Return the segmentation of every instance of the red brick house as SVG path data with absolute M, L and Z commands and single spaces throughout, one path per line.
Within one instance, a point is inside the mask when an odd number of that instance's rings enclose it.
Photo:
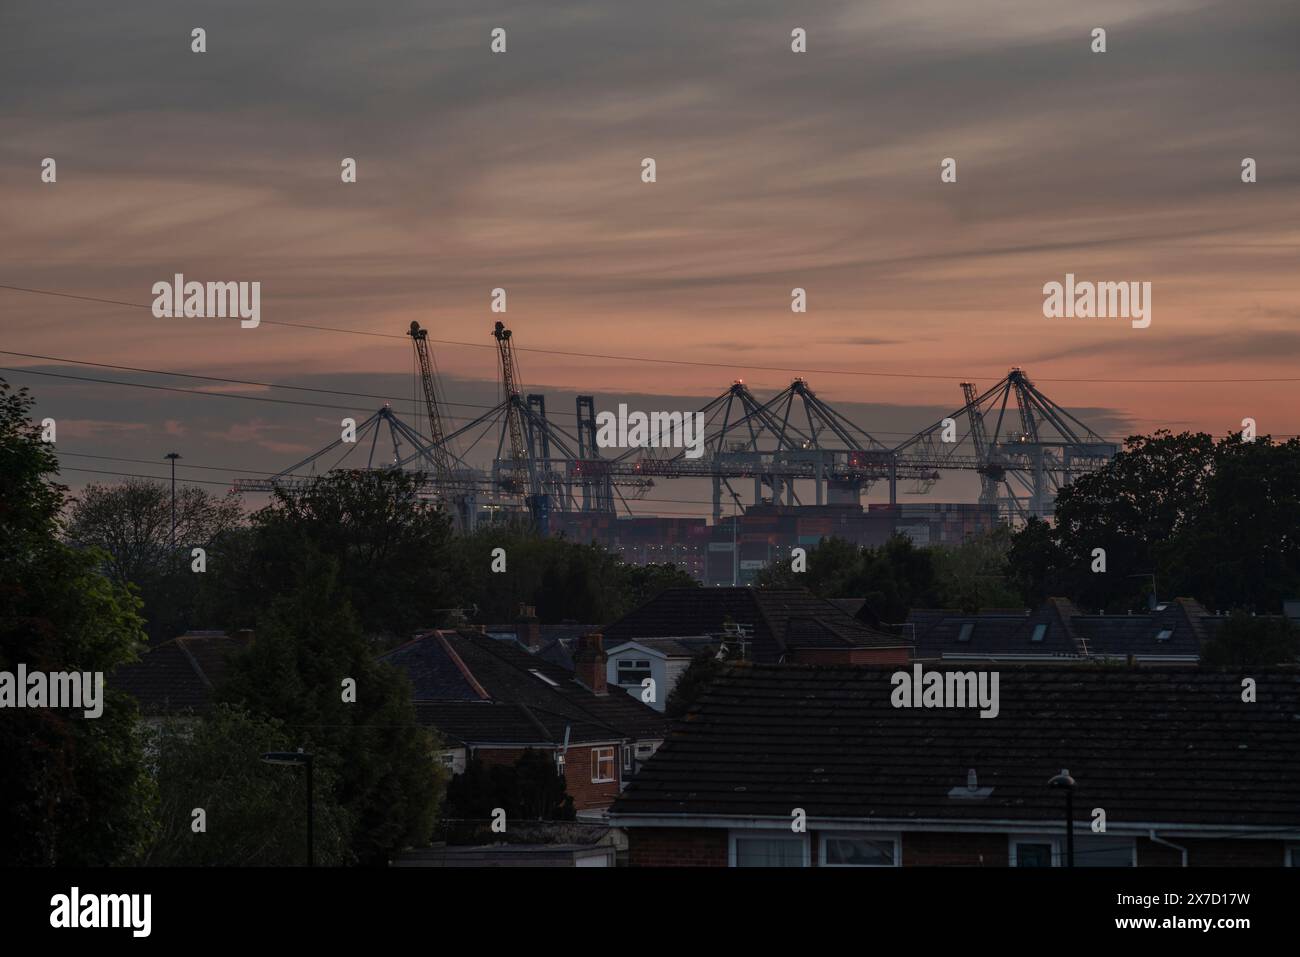
M 999 669 L 999 713 L 988 719 L 971 707 L 895 707 L 891 668 L 735 665 L 720 677 L 615 804 L 609 822 L 626 830 L 632 866 L 1060 866 L 1065 859 L 1065 792 L 1047 784 L 1064 768 L 1073 779 L 1074 866 L 1298 866 L 1300 858 L 1300 671 L 1278 670 L 1239 675 L 1172 667 L 1129 669 L 1015 665 Z M 933 670 L 960 675 L 962 669 L 949 665 Z
M 574 672 L 533 655 L 514 640 L 498 640 L 475 631 L 429 631 L 381 657 L 410 677 L 418 719 L 439 732 L 447 746 L 441 757 L 453 773 L 461 773 L 471 755 L 486 763 L 513 764 L 527 748 L 551 754 L 566 778 L 566 788 L 579 812 L 597 812 L 609 807 L 628 781 L 662 743 L 667 723 L 661 714 L 606 681 L 606 658 L 600 633 L 582 636 L 574 653 Z

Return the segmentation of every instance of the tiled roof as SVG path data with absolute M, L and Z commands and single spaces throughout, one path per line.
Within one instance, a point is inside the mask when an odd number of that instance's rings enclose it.
M 493 735 L 517 733 L 525 727 L 518 716 L 522 705 L 534 730 L 534 741 L 562 742 L 567 727 L 572 741 L 662 737 L 667 723 L 663 715 L 613 685 L 605 695 L 596 695 L 578 683 L 571 672 L 529 653 L 516 643 L 499 641 L 471 631 L 428 633 L 383 656 L 383 660 L 408 672 L 421 720 L 458 739 L 478 742 L 519 743 L 513 738 L 498 738 Z
M 902 638 L 873 630 L 830 601 L 803 590 L 736 588 L 671 588 L 603 630 L 607 645 L 639 639 L 722 632 L 725 620 L 753 628 L 752 658 L 758 661 L 780 661 L 790 649 L 802 648 L 896 647 L 908 643 Z
M 231 656 L 242 648 L 241 642 L 220 632 L 195 632 L 162 642 L 143 652 L 139 661 L 120 666 L 108 678 L 109 686 L 135 697 L 144 715 L 157 716 L 189 712 L 202 713 L 211 706 L 212 691 L 225 679 Z
M 915 610 L 908 616 L 916 631 L 916 656 L 920 659 L 938 659 L 948 656 L 1002 657 L 1032 655 L 1061 658 L 1152 656 L 1194 657 L 1217 626 L 1216 620 L 1192 599 L 1179 599 L 1152 613 L 1132 615 L 1086 615 L 1065 598 L 1052 598 L 1030 613 L 1001 609 L 969 614 L 951 610 Z M 1162 639 L 1158 637 L 1164 631 L 1170 632 Z
M 708 636 L 670 637 L 631 639 L 641 646 L 659 652 L 668 657 L 692 658 L 705 651 L 716 651 L 722 642 L 721 636 Z M 606 650 L 611 651 L 616 645 L 607 643 Z
M 739 665 L 722 675 L 640 772 L 612 810 L 615 815 L 771 816 L 788 820 L 793 808 L 803 807 L 809 817 L 1056 821 L 1062 814 L 1062 797 L 1045 786 L 1050 777 L 1065 767 L 1078 782 L 1075 807 L 1083 821 L 1092 807 L 1104 807 L 1111 826 L 1123 823 L 1300 826 L 1300 673 L 1256 670 L 1257 702 L 1242 702 L 1242 675 L 1176 668 L 1059 668 L 1029 665 L 1000 668 L 1000 714 L 981 719 L 978 709 L 893 708 L 889 668 Z M 969 768 L 992 793 L 983 800 L 953 800 L 948 792 L 966 784 Z

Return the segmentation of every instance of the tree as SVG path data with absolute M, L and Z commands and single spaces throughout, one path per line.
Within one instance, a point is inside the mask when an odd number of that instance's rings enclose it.
M 960 545 L 934 547 L 932 551 L 937 595 L 941 607 L 961 609 L 970 615 L 988 608 L 1019 606 L 1022 602 L 1018 590 L 1010 580 L 1008 558 L 1014 533 L 1009 526 L 1000 525 L 981 534 L 970 537 Z
M 683 718 L 703 696 L 714 679 L 724 672 L 727 666 L 727 661 L 718 657 L 716 652 L 708 649 L 696 654 L 671 691 L 665 704 L 665 713 L 669 718 L 676 719 Z
M 16 392 L 0 379 L 0 670 L 13 673 L 20 662 L 32 671 L 110 673 L 120 664 L 134 659 L 144 642 L 138 599 L 98 571 L 104 556 L 71 548 L 61 541 L 60 515 L 67 502 L 66 488 L 51 480 L 59 465 L 52 449 L 29 419 L 33 401 L 24 389 Z M 101 716 L 85 718 L 83 710 L 7 709 L 0 726 L 0 863 L 11 865 L 100 866 L 138 861 L 151 838 L 156 792 L 143 764 L 135 703 L 128 697 L 105 687 Z
M 911 608 L 935 607 L 940 604 L 933 555 L 929 549 L 919 548 L 905 535 L 896 532 L 881 547 L 864 549 L 863 559 L 864 577 L 867 584 L 864 596 L 868 605 L 885 622 L 903 622 Z
M 277 719 L 335 780 L 334 798 L 348 813 L 352 854 L 363 864 L 380 864 L 397 850 L 426 842 L 430 835 L 445 784 L 434 735 L 417 724 L 409 683 L 403 674 L 377 660 L 352 611 L 334 559 L 309 546 L 297 562 L 296 579 L 261 619 L 254 644 L 235 660 L 231 674 L 219 697 L 265 717 Z
M 572 797 L 567 794 L 565 778 L 558 770 L 552 757 L 543 751 L 529 748 L 522 753 L 511 766 L 495 765 L 488 767 L 476 755 L 469 759 L 463 772 L 453 777 L 447 788 L 447 816 L 467 820 L 487 820 L 499 809 L 504 810 L 508 821 L 571 821 L 577 817 Z
M 806 588 L 820 597 L 831 599 L 862 597 L 868 590 L 863 548 L 838 537 L 822 538 L 817 545 L 807 550 L 807 571 L 794 572 L 792 559 L 783 559 L 762 568 L 755 579 L 755 586 L 769 588 Z
M 421 479 L 413 474 L 394 469 L 363 472 L 332 472 L 319 477 L 302 489 L 277 489 L 272 503 L 251 516 L 251 531 L 245 540 L 230 541 L 231 560 L 211 569 L 214 592 L 211 604 L 228 627 L 260 626 L 261 618 L 269 613 L 279 595 L 294 588 L 298 569 L 311 553 L 329 557 L 336 569 L 338 587 L 356 614 L 364 634 L 383 640 L 404 640 L 414 628 L 432 625 L 439 610 L 453 604 L 448 575 L 452 554 L 452 536 L 448 517 L 436 504 L 421 497 Z
M 1295 663 L 1300 654 L 1300 631 L 1285 618 L 1255 617 L 1243 612 L 1234 612 L 1220 627 L 1215 637 L 1206 643 L 1202 650 L 1201 660 L 1203 665 L 1215 667 L 1238 668 L 1264 667 Z
M 625 565 L 621 566 L 627 611 L 640 607 L 670 588 L 699 587 L 700 583 L 685 570 L 674 563 L 651 563 L 644 565 Z
M 144 611 L 152 638 L 169 636 L 199 623 L 191 618 L 201 579 L 190 569 L 190 548 L 203 547 L 216 564 L 215 541 L 240 523 L 242 512 L 238 494 L 232 491 L 222 498 L 194 485 L 177 487 L 175 544 L 173 548 L 171 493 L 168 484 L 133 478 L 120 485 L 91 484 L 85 488 L 72 505 L 66 538 L 76 546 L 98 548 L 106 557 L 104 569 L 113 580 L 138 586 L 144 602 Z
M 1123 450 L 1104 468 L 1076 479 L 1059 492 L 1053 526 L 1031 522 L 1016 536 L 1009 554 L 1012 578 L 1025 589 L 1027 599 L 1041 600 L 1049 590 L 1072 598 L 1084 608 L 1123 612 L 1144 606 L 1154 584 L 1161 596 L 1193 596 L 1215 609 L 1243 608 L 1260 613 L 1276 612 L 1284 599 L 1300 593 L 1300 539 L 1293 532 L 1300 523 L 1300 439 L 1276 444 L 1265 435 L 1246 443 L 1238 434 L 1216 441 L 1206 433 L 1175 435 L 1164 431 L 1128 439 Z M 1105 553 L 1105 572 L 1092 570 L 1100 549 Z
M 262 718 L 224 703 L 199 720 L 172 719 L 156 736 L 156 776 L 160 791 L 160 833 L 148 856 L 148 863 L 163 866 L 248 866 L 301 865 L 306 860 L 306 794 L 301 771 L 267 765 L 260 759 L 265 752 L 294 750 L 295 740 L 278 720 Z M 318 865 L 342 865 L 352 861 L 347 815 L 335 798 L 336 785 L 331 768 L 317 766 L 313 771 L 313 853 Z M 205 830 L 194 832 L 194 809 L 203 810 Z

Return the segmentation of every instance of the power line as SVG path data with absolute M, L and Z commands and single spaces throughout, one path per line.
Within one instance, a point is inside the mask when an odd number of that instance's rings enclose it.
M 643 356 L 595 353 L 516 346 L 515 351 L 555 356 L 736 370 L 767 371 L 799 375 L 809 374 L 950 381 L 967 381 L 978 378 L 1001 377 L 1001 373 L 965 374 L 936 374 L 858 370 L 803 368 L 741 364 Z M 1239 384 L 1300 382 L 1300 377 L 1243 377 L 1221 378 L 1195 377 L 1165 378 L 1080 378 L 1035 376 L 1035 381 L 1061 383 L 1104 384 Z M 0 282 L 0 289 L 139 308 L 152 308 L 145 304 L 24 287 Z M 393 339 L 405 339 L 405 335 L 383 333 L 276 320 L 260 320 L 263 324 L 355 335 Z M 496 349 L 492 344 L 429 337 L 428 341 L 446 345 L 484 349 Z
M 155 375 L 189 378 L 225 384 L 248 385 L 261 387 L 379 399 L 392 403 L 394 398 L 380 394 L 300 386 L 257 380 L 249 380 L 119 365 L 69 358 L 0 350 L 0 355 L 5 355 Z M 220 393 L 78 376 L 67 373 L 56 373 L 25 367 L 0 367 L 0 371 L 6 371 L 64 378 L 101 384 L 172 391 L 201 396 L 214 396 L 347 411 L 357 411 L 352 407 L 229 393 Z M 443 405 L 482 410 L 491 410 L 498 407 L 493 405 L 450 401 L 442 401 Z M 872 428 L 872 434 L 910 437 L 913 432 Z M 576 420 L 576 412 L 548 409 L 548 417 L 562 417 Z M 457 422 L 471 422 L 477 417 L 448 415 L 447 420 Z M 1129 433 L 1102 436 L 1120 442 L 1129 437 Z M 418 404 L 411 410 L 399 409 L 404 415 L 418 415 Z M 1274 438 L 1289 438 L 1293 434 L 1273 433 Z

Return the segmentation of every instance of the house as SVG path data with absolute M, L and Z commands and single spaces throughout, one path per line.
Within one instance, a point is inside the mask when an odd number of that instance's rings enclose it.
M 662 741 L 667 721 L 658 712 L 619 690 L 608 688 L 607 659 L 599 632 L 583 636 L 575 653 L 575 669 L 571 672 L 531 654 L 517 642 L 497 640 L 477 631 L 463 630 L 425 632 L 380 658 L 405 673 L 411 681 L 418 720 L 441 733 L 446 745 L 441 758 L 453 773 L 461 773 L 471 756 L 490 763 L 513 764 L 527 748 L 548 752 L 565 775 L 567 789 L 579 813 L 605 810 Z
M 519 614 L 513 623 L 508 624 L 486 625 L 482 631 L 491 637 L 507 641 L 513 640 L 521 646 L 545 659 L 570 671 L 574 671 L 573 654 L 577 643 L 582 636 L 602 631 L 600 626 L 568 620 L 555 624 L 542 624 L 536 615 L 534 606 L 521 605 Z
M 664 711 L 668 697 L 694 658 L 702 653 L 716 653 L 723 644 L 723 636 L 701 636 L 650 638 L 623 642 L 608 648 L 607 682 L 645 700 L 644 680 L 648 678 L 653 681 L 654 699 L 647 703 L 660 712 Z
M 1034 610 L 992 609 L 971 615 L 954 610 L 916 609 L 908 615 L 908 627 L 914 631 L 917 660 L 1030 661 L 1048 659 L 1068 663 L 1104 660 L 1193 665 L 1199 661 L 1202 644 L 1211 637 L 1226 618 L 1212 615 L 1193 599 L 1179 598 L 1141 614 L 1115 615 L 1085 614 L 1066 598 L 1050 598 Z
M 729 627 L 751 637 L 745 652 L 750 659 L 761 662 L 841 663 L 846 664 L 907 663 L 912 657 L 911 641 L 903 635 L 883 633 L 857 620 L 843 608 L 804 589 L 761 589 L 749 587 L 670 588 L 603 630 L 610 647 L 632 640 L 721 634 Z
M 630 865 L 951 866 L 1049 866 L 1064 862 L 1065 794 L 1047 783 L 1066 769 L 1073 782 L 1075 865 L 1148 866 L 1300 866 L 1300 671 L 1259 669 L 1248 676 L 1175 667 L 1083 668 L 1019 665 L 1001 668 L 997 717 L 985 718 L 973 707 L 895 707 L 895 671 L 877 667 L 736 665 L 725 671 L 613 806 L 609 823 L 627 831 Z M 943 678 L 962 675 L 957 665 L 938 668 Z
M 188 631 L 180 636 L 151 646 L 142 653 L 139 660 L 118 667 L 107 679 L 109 686 L 135 698 L 147 725 L 157 725 L 167 717 L 200 716 L 211 709 L 215 689 L 225 680 L 232 657 L 251 643 L 254 634 L 246 629 L 230 635 L 222 631 Z

